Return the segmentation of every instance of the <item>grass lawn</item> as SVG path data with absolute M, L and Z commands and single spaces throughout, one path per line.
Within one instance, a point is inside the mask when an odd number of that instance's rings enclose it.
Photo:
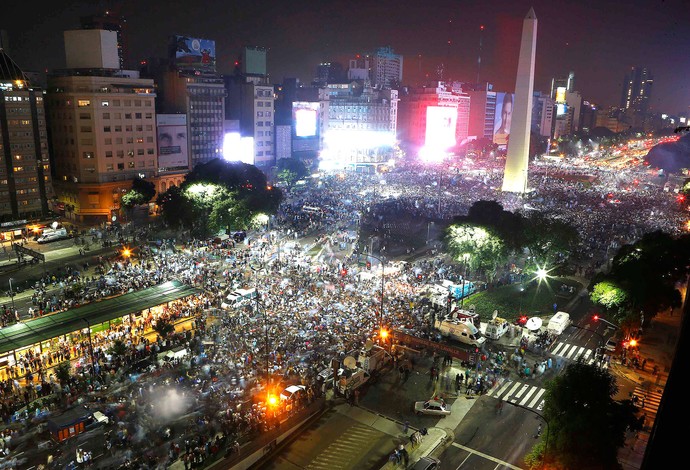
M 464 307 L 474 305 L 477 313 L 480 315 L 481 321 L 489 321 L 494 310 L 498 310 L 498 316 L 512 322 L 520 316 L 520 310 L 529 317 L 534 316 L 548 317 L 554 313 L 553 304 L 558 304 L 557 310 L 562 310 L 582 286 L 577 282 L 569 279 L 551 278 L 546 282 L 537 283 L 536 281 L 524 284 L 524 293 L 520 291 L 521 283 L 506 285 L 483 291 L 474 294 L 464 300 Z M 574 287 L 574 295 L 560 289 L 563 284 Z

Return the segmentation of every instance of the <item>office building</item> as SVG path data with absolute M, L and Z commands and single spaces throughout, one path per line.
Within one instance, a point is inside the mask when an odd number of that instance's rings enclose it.
M 653 77 L 648 68 L 636 67 L 632 67 L 630 71 L 624 76 L 621 104 L 621 108 L 626 110 L 630 109 L 636 112 L 646 113 L 649 109 L 649 104 L 651 96 L 653 84 Z
M 10 227 L 12 223 L 47 216 L 49 209 L 48 203 L 53 197 L 43 90 L 33 87 L 17 64 L 0 48 L 0 154 L 2 158 L 0 165 L 0 220 L 4 227 Z
M 127 38 L 126 19 L 110 11 L 106 11 L 103 15 L 91 15 L 80 18 L 81 28 L 87 30 L 100 30 L 114 32 L 116 35 L 116 42 L 118 62 L 118 68 L 123 69 L 127 68 L 127 48 L 126 44 Z M 70 68 L 69 64 L 67 67 Z

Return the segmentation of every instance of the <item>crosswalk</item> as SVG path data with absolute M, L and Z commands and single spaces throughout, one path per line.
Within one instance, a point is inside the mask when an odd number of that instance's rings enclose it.
M 547 389 L 519 381 L 505 380 L 504 382 L 497 385 L 490 390 L 486 395 L 496 398 L 502 398 L 504 402 L 511 403 L 518 406 L 538 411 L 542 411 L 544 404 L 543 395 Z
M 591 364 L 595 362 L 595 352 L 593 349 L 564 342 L 558 342 L 550 352 L 554 357 L 574 361 L 581 357 L 586 364 Z M 601 361 L 599 364 L 601 368 L 605 369 L 609 368 L 609 363 L 605 361 Z
M 360 460 L 362 456 L 366 454 L 366 450 L 375 445 L 381 437 L 382 433 L 372 427 L 359 423 L 351 426 L 340 436 L 336 440 L 332 442 L 314 459 L 304 468 L 311 470 L 323 470 L 350 469 L 352 463 Z
M 638 385 L 633 392 L 633 397 L 636 397 L 637 401 L 641 406 L 641 413 L 644 413 L 647 423 L 654 423 L 661 399 L 662 395 L 662 391 L 658 390 L 659 389 L 653 390 L 646 389 Z

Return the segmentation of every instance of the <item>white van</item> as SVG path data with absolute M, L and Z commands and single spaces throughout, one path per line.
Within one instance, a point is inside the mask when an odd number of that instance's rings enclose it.
M 570 325 L 571 321 L 569 314 L 565 312 L 560 311 L 553 315 L 547 325 L 547 332 L 555 335 L 559 335 L 564 332 L 566 328 Z
M 245 289 L 239 289 L 235 290 L 226 297 L 226 301 L 222 305 L 223 308 L 234 308 L 241 307 L 248 304 L 257 297 L 257 293 L 255 288 Z
M 450 321 L 444 320 L 442 321 L 436 320 L 435 327 L 442 335 L 469 345 L 480 347 L 485 343 L 486 339 L 474 324 L 466 322 Z
M 41 244 L 50 242 L 69 238 L 69 234 L 65 228 L 59 228 L 57 229 L 45 229 L 37 240 L 38 243 Z

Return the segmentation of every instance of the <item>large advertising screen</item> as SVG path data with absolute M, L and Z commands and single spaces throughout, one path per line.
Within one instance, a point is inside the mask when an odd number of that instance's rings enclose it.
M 188 167 L 189 163 L 186 114 L 157 114 L 158 164 L 158 168 L 171 168 Z
M 457 108 L 451 107 L 428 106 L 426 112 L 425 146 L 432 148 L 446 149 L 456 145 L 456 138 Z
M 216 67 L 216 60 L 215 41 L 206 39 L 193 38 L 177 35 L 174 38 L 174 65 L 179 69 L 207 71 L 215 71 Z
M 494 135 L 493 142 L 502 147 L 507 146 L 509 138 L 514 100 L 513 94 L 509 93 L 496 93 L 496 107 L 494 125 Z
M 318 114 L 319 106 L 319 102 L 293 102 L 293 120 L 295 128 L 295 137 L 309 137 L 317 135 Z

